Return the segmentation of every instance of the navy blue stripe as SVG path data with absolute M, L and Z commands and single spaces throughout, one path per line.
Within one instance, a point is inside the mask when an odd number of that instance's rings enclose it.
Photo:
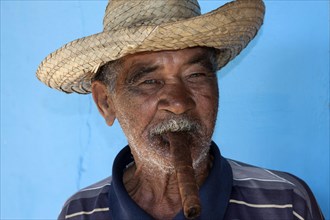
M 231 219 L 252 220 L 292 220 L 293 218 L 292 208 L 277 209 L 273 208 L 255 208 L 243 205 L 232 203 L 230 203 L 229 207 L 228 207 L 225 219 Z
M 266 189 L 255 188 L 239 187 L 233 187 L 231 197 L 231 199 L 240 200 L 253 204 L 275 204 L 279 205 L 292 204 L 292 200 L 293 190 L 291 189 L 280 190 Z

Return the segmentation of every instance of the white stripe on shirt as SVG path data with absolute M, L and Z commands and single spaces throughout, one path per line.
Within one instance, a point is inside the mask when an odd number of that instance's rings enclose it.
M 286 204 L 282 205 L 274 204 L 254 204 L 248 203 L 244 201 L 234 200 L 235 199 L 230 199 L 229 203 L 234 203 L 244 205 L 255 208 L 291 208 L 294 206 L 291 204 Z
M 105 208 L 97 208 L 93 210 L 88 212 L 84 211 L 79 212 L 68 215 L 65 216 L 65 219 L 69 219 L 70 218 L 81 215 L 88 215 L 92 214 L 96 212 L 100 212 L 109 211 L 109 207 Z

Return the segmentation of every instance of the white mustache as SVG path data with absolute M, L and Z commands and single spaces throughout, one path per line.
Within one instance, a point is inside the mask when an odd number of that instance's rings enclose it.
M 157 135 L 161 135 L 168 132 L 184 132 L 195 131 L 199 129 L 200 128 L 200 124 L 198 122 L 185 118 L 173 118 L 166 121 L 164 121 L 158 124 L 154 127 L 152 128 L 150 132 L 151 136 Z

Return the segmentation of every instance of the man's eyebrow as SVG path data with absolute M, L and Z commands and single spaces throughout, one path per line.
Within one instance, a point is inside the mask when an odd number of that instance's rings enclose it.
M 187 62 L 188 65 L 199 64 L 204 67 L 212 71 L 216 71 L 216 66 L 217 66 L 215 61 L 213 61 L 213 57 L 208 53 L 200 53 L 190 58 Z
M 131 71 L 130 72 L 129 76 L 127 77 L 126 82 L 130 83 L 134 83 L 135 82 L 152 72 L 159 68 L 159 66 L 157 65 L 152 65 L 138 64 L 133 66 Z

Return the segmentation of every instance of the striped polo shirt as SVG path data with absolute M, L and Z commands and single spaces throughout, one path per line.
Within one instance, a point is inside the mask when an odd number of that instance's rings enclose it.
M 303 181 L 290 174 L 282 172 L 269 170 L 249 165 L 222 157 L 216 144 L 212 142 L 211 149 L 211 154 L 214 156 L 213 165 L 207 178 L 199 190 L 202 209 L 201 215 L 196 219 L 236 219 L 267 220 L 312 219 L 316 220 L 324 218 L 310 189 Z M 59 219 L 78 220 L 104 220 L 117 219 L 121 220 L 130 219 L 154 219 L 136 204 L 128 194 L 122 181 L 124 171 L 129 163 L 133 163 L 133 158 L 127 145 L 117 156 L 114 162 L 112 176 L 81 190 L 68 199 L 59 215 Z M 173 219 L 185 219 L 182 210 Z

